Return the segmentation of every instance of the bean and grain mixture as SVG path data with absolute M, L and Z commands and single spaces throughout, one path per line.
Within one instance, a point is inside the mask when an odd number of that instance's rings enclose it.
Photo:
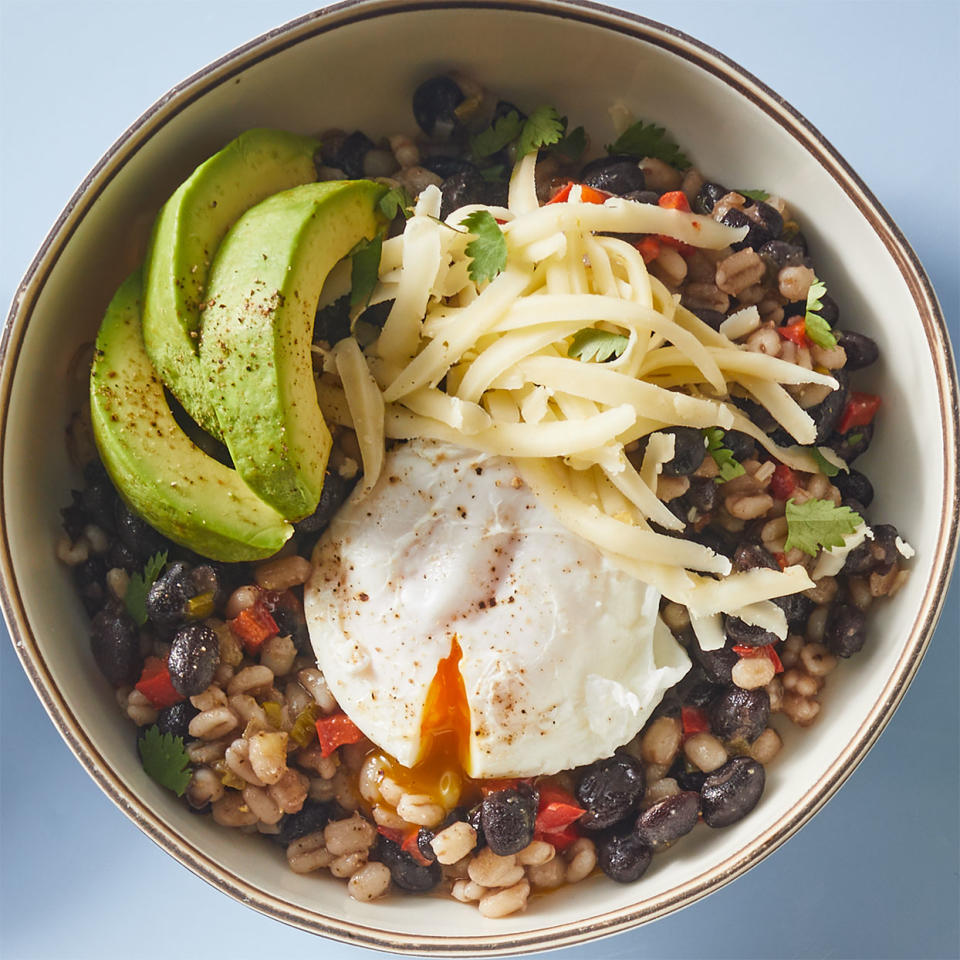
M 872 524 L 873 536 L 848 553 L 838 573 L 818 578 L 812 590 L 779 599 L 790 629 L 786 641 L 732 616 L 724 617 L 725 647 L 702 652 L 685 607 L 664 601 L 660 614 L 694 661 L 691 671 L 665 698 L 644 728 L 612 757 L 552 777 L 473 784 L 451 811 L 431 795 L 404 792 L 376 750 L 340 710 L 312 656 L 301 600 L 313 545 L 357 480 L 360 458 L 355 434 L 338 428 L 321 502 L 277 558 L 257 565 L 211 563 L 165 539 L 126 507 L 97 459 L 81 412 L 69 428 L 70 451 L 84 470 L 84 484 L 62 512 L 64 533 L 57 549 L 91 618 L 91 651 L 124 714 L 140 728 L 140 753 L 148 771 L 222 826 L 269 837 L 297 874 L 328 872 L 347 881 L 350 896 L 367 902 L 395 890 L 423 893 L 439 889 L 495 918 L 523 909 L 532 893 L 584 880 L 598 869 L 617 882 L 639 879 L 657 855 L 702 822 L 715 829 L 737 822 L 757 805 L 786 723 L 804 727 L 818 720 L 828 675 L 867 642 L 867 613 L 875 601 L 896 592 L 907 578 L 898 531 L 888 524 Z M 830 373 L 841 383 L 835 392 L 817 385 L 789 388 L 817 425 L 817 442 L 851 465 L 871 444 L 878 398 L 853 390 L 855 373 L 879 359 L 874 340 L 848 327 L 837 303 L 822 291 L 819 313 L 835 334 L 836 346 L 820 346 L 805 334 L 803 320 L 816 274 L 803 233 L 782 198 L 710 182 L 667 141 L 655 139 L 650 153 L 616 151 L 582 165 L 588 141 L 572 132 L 564 149 L 545 150 L 537 167 L 541 203 L 574 181 L 608 194 L 709 215 L 727 225 L 749 227 L 745 240 L 719 252 L 695 249 L 668 238 L 631 236 L 653 273 L 701 319 L 716 328 L 746 307 L 757 307 L 760 320 L 734 337 L 748 349 Z M 686 526 L 683 534 L 729 557 L 736 571 L 800 564 L 813 572 L 818 558 L 797 548 L 787 549 L 786 503 L 818 500 L 851 507 L 866 520 L 874 489 L 865 474 L 823 461 L 823 472 L 801 473 L 777 462 L 744 433 L 674 428 L 675 452 L 660 476 L 657 494 Z M 379 178 L 414 195 L 432 183 L 443 192 L 443 216 L 466 203 L 504 204 L 515 145 L 507 144 L 481 159 L 469 150 L 470 135 L 519 110 L 465 78 L 448 74 L 426 81 L 413 96 L 414 115 L 423 133 L 374 142 L 362 132 L 326 131 L 317 160 L 318 179 Z M 345 303 L 318 312 L 315 340 L 329 343 L 344 335 Z M 759 426 L 787 446 L 792 442 L 760 406 L 734 396 Z M 723 463 L 733 460 L 743 468 L 724 480 Z M 382 306 L 369 309 L 366 320 L 382 322 Z

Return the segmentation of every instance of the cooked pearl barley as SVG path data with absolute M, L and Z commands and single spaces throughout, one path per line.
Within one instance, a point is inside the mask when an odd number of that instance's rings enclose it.
M 264 788 L 249 785 L 242 792 L 244 801 L 249 808 L 263 823 L 270 824 L 278 823 L 283 814 L 279 807 L 270 797 Z
M 334 858 L 332 854 L 325 847 L 323 831 L 316 831 L 294 841 L 288 846 L 286 852 L 289 866 L 295 873 L 306 874 L 328 866 Z
M 201 693 L 189 698 L 192 705 L 200 712 L 211 710 L 217 707 L 226 706 L 229 700 L 223 690 L 215 685 L 211 685 Z
M 260 656 L 261 664 L 270 669 L 275 676 L 283 676 L 291 670 L 297 655 L 296 648 L 290 636 L 277 636 L 267 640 L 263 645 Z
M 198 740 L 187 743 L 185 749 L 192 763 L 197 764 L 211 764 L 223 758 L 227 749 L 233 739 L 229 736 L 218 740 L 209 742 Z
M 523 867 L 518 864 L 516 855 L 499 856 L 485 846 L 471 862 L 468 869 L 468 876 L 475 882 L 487 887 L 499 887 L 510 886 L 518 882 L 524 875 Z
M 732 682 L 742 689 L 751 690 L 766 686 L 775 676 L 775 665 L 765 657 L 754 657 L 750 658 L 744 657 L 734 664 L 731 673 Z
M 308 580 L 312 572 L 312 566 L 308 560 L 298 555 L 293 555 L 270 560 L 257 566 L 254 572 L 255 579 L 260 587 L 269 591 L 283 591 L 302 584 Z
M 782 747 L 782 740 L 775 729 L 768 727 L 760 735 L 750 747 L 750 755 L 752 759 L 764 764 L 769 763 L 776 755 Z
M 146 696 L 135 688 L 130 693 L 127 699 L 126 714 L 138 726 L 150 725 L 157 721 L 159 713 Z
M 560 857 L 555 857 L 545 863 L 527 867 L 527 877 L 534 887 L 542 889 L 551 889 L 559 886 L 564 882 L 566 871 L 566 862 Z
M 390 778 L 385 776 L 380 779 L 379 786 L 380 794 L 386 802 L 396 807 L 400 802 L 404 795 L 402 789 Z
M 540 840 L 534 840 L 516 855 L 519 863 L 525 866 L 538 866 L 546 863 L 553 859 L 556 853 L 554 846 L 548 842 Z
M 565 853 L 568 864 L 565 877 L 567 883 L 577 883 L 589 876 L 595 868 L 597 863 L 596 849 L 593 841 L 586 837 L 581 837 L 572 844 Z
M 661 716 L 651 724 L 641 739 L 641 754 L 644 761 L 669 766 L 673 761 L 679 748 L 682 738 L 682 732 L 679 722 L 673 717 Z
M 276 783 L 269 786 L 267 791 L 271 798 L 284 813 L 290 814 L 298 812 L 302 807 L 306 799 L 309 788 L 309 779 L 301 772 L 288 768 Z
M 794 301 L 805 300 L 810 286 L 815 281 L 815 273 L 811 268 L 803 266 L 790 266 L 780 269 L 778 276 L 778 284 L 781 295 L 788 301 Z
M 445 813 L 444 808 L 438 804 L 432 802 L 430 796 L 415 794 L 405 794 L 397 805 L 397 812 L 405 820 L 411 823 L 427 827 L 434 827 L 443 820 Z
M 332 861 L 329 868 L 332 875 L 342 879 L 351 877 L 356 873 L 367 863 L 368 857 L 367 851 L 359 851 L 357 852 L 338 857 Z
M 265 784 L 254 771 L 249 759 L 249 752 L 250 742 L 242 738 L 238 738 L 232 742 L 225 752 L 225 761 L 229 769 L 237 775 L 248 782 L 261 787 Z
M 808 643 L 800 649 L 800 660 L 804 669 L 811 677 L 818 678 L 826 676 L 837 666 L 838 660 L 822 643 Z
M 233 619 L 239 615 L 242 611 L 251 607 L 258 601 L 260 595 L 257 587 L 250 585 L 245 585 L 236 589 L 231 595 L 227 602 L 225 609 L 225 614 L 228 619 Z
M 261 665 L 257 665 L 244 668 L 235 675 L 230 682 L 227 689 L 227 694 L 231 696 L 243 693 L 253 693 L 270 687 L 273 683 L 274 676 L 270 669 Z
M 662 778 L 652 783 L 645 791 L 641 805 L 645 808 L 650 806 L 666 797 L 674 795 L 681 791 L 677 782 L 674 778 Z
M 458 862 L 475 848 L 477 843 L 477 832 L 471 825 L 463 821 L 457 821 L 445 829 L 437 833 L 430 843 L 438 862 L 443 865 L 453 864 Z
M 216 802 L 223 797 L 225 789 L 216 772 L 209 767 L 201 766 L 195 769 L 186 790 L 186 794 L 188 801 L 193 807 L 198 809 L 203 807 L 208 803 Z
M 349 895 L 359 901 L 368 902 L 383 896 L 388 890 L 391 878 L 389 869 L 383 863 L 367 863 L 351 876 L 348 886 Z
M 807 726 L 813 723 L 820 710 L 820 703 L 813 697 L 805 697 L 797 693 L 789 692 L 784 695 L 782 710 L 793 722 L 800 726 Z
M 246 804 L 241 794 L 231 789 L 219 800 L 212 804 L 211 811 L 215 822 L 221 825 L 231 827 L 250 826 L 256 823 L 258 819 L 257 815 Z
M 503 917 L 521 910 L 526 906 L 530 891 L 530 883 L 524 879 L 509 888 L 488 894 L 479 901 L 479 910 L 482 915 L 489 918 L 496 918 Z
M 410 827 L 409 823 L 397 814 L 393 808 L 382 804 L 375 804 L 372 809 L 372 816 L 375 823 L 380 826 L 405 832 Z
M 805 697 L 813 696 L 819 691 L 822 681 L 808 674 L 804 670 L 797 668 L 792 668 L 785 671 L 781 678 L 786 691 Z
M 267 718 L 263 707 L 251 696 L 247 694 L 237 694 L 230 697 L 228 701 L 229 706 L 245 725 L 253 721 L 262 729 L 267 727 Z
M 383 799 L 379 786 L 379 782 L 383 774 L 383 761 L 375 754 L 368 757 L 360 769 L 358 780 L 358 787 L 361 797 L 369 803 L 377 804 Z
M 721 767 L 726 761 L 728 757 L 727 752 L 720 740 L 708 733 L 703 732 L 692 735 L 684 742 L 684 752 L 688 760 L 705 773 L 709 773 Z
M 281 732 L 260 732 L 249 739 L 249 759 L 254 772 L 265 784 L 273 784 L 279 780 L 287 768 L 287 749 L 288 734 Z
M 458 879 L 454 884 L 451 891 L 453 897 L 461 902 L 473 902 L 477 901 L 487 892 L 486 888 L 472 881 L 464 879 Z
M 321 671 L 315 668 L 309 668 L 298 671 L 297 679 L 311 694 L 323 713 L 328 715 L 337 709 L 337 703 L 331 692 Z
M 106 581 L 109 591 L 118 599 L 123 599 L 129 584 L 129 575 L 123 568 L 111 568 L 106 575 Z
M 215 740 L 223 737 L 238 727 L 238 717 L 227 707 L 218 707 L 211 710 L 205 711 L 192 718 L 189 724 L 188 731 L 191 737 L 206 740 Z
M 375 827 L 367 820 L 355 814 L 351 818 L 332 822 L 327 825 L 324 831 L 326 846 L 335 857 L 366 850 L 374 843 L 377 835 Z

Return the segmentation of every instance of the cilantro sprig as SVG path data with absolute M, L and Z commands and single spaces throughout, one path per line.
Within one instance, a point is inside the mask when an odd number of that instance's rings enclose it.
M 506 267 L 507 253 L 506 239 L 494 216 L 486 210 L 478 210 L 470 214 L 461 221 L 461 225 L 466 227 L 474 238 L 466 245 L 465 252 L 471 260 L 468 270 L 469 276 L 475 283 L 480 284 L 497 276 Z
M 142 626 L 146 624 L 148 618 L 145 604 L 146 597 L 151 587 L 167 563 L 168 555 L 166 551 L 152 555 L 146 563 L 143 572 L 133 574 L 130 578 L 124 596 L 124 604 L 127 611 L 138 626 Z
M 578 126 L 564 135 L 560 140 L 550 146 L 551 151 L 558 153 L 570 161 L 577 161 L 587 148 L 587 140 L 584 126 Z M 564 118 L 564 128 L 566 128 L 566 118 Z
M 527 118 L 520 133 L 517 146 L 517 160 L 521 159 L 528 154 L 543 147 L 558 143 L 564 135 L 565 124 L 555 107 L 549 106 L 538 106 Z
M 585 361 L 605 362 L 610 359 L 622 355 L 628 344 L 628 337 L 604 330 L 593 328 L 583 328 L 575 334 L 568 349 L 568 356 Z
M 382 250 L 382 236 L 378 233 L 373 239 L 361 241 L 354 249 L 351 256 L 351 282 L 350 305 L 351 309 L 368 307 L 370 298 L 377 283 Z
M 476 159 L 483 159 L 491 156 L 507 146 L 521 134 L 524 125 L 517 111 L 512 110 L 496 120 L 492 125 L 475 136 L 471 138 L 471 150 Z
M 664 128 L 653 123 L 646 124 L 642 119 L 627 128 L 612 144 L 605 146 L 609 154 L 622 154 L 641 158 L 650 157 L 659 159 L 681 170 L 687 169 L 691 164 L 675 142 L 671 139 Z
M 735 458 L 733 452 L 724 445 L 725 434 L 722 428 L 712 427 L 703 430 L 708 452 L 714 460 L 720 472 L 716 479 L 717 483 L 727 482 L 745 473 L 745 469 Z
M 795 547 L 812 556 L 816 556 L 820 548 L 843 547 L 846 536 L 854 532 L 863 522 L 862 517 L 847 506 L 836 506 L 831 500 L 811 499 L 799 504 L 792 499 L 787 501 L 785 510 L 788 532 L 784 549 L 788 551 Z
M 764 202 L 769 198 L 770 194 L 762 189 L 737 189 L 736 192 L 747 198 L 751 199 L 757 202 Z
M 394 220 L 399 213 L 403 213 L 404 217 L 409 219 L 412 214 L 413 201 L 408 192 L 401 186 L 390 188 L 383 196 L 378 203 L 378 207 L 381 213 L 390 221 Z
M 179 796 L 183 795 L 191 779 L 190 760 L 184 748 L 183 739 L 170 733 L 162 734 L 155 723 L 145 731 L 137 743 L 143 768 L 150 777 Z
M 837 345 L 837 340 L 827 322 L 819 313 L 823 305 L 821 298 L 827 293 L 826 283 L 815 278 L 807 293 L 804 321 L 806 334 L 812 342 L 825 349 L 831 349 Z

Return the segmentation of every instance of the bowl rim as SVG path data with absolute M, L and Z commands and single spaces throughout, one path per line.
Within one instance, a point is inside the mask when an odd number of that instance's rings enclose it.
M 940 411 L 943 422 L 944 489 L 954 494 L 944 498 L 932 569 L 913 627 L 880 697 L 837 758 L 781 819 L 732 855 L 687 882 L 647 900 L 588 918 L 514 933 L 464 937 L 398 934 L 299 908 L 229 872 L 166 825 L 120 778 L 86 735 L 56 687 L 33 634 L 15 575 L 6 523 L 0 524 L 0 603 L 16 652 L 38 696 L 64 740 L 95 782 L 132 821 L 169 854 L 217 889 L 273 918 L 332 939 L 381 950 L 431 956 L 512 955 L 570 945 L 627 930 L 689 904 L 736 878 L 788 839 L 821 808 L 859 764 L 893 714 L 922 660 L 943 604 L 957 548 L 960 502 L 957 425 L 958 384 L 945 321 L 930 281 L 910 245 L 876 197 L 814 125 L 762 82 L 714 48 L 676 29 L 645 17 L 584 0 L 348 0 L 302 15 L 243 44 L 186 78 L 154 103 L 118 137 L 78 187 L 42 243 L 16 291 L 0 339 L 0 491 L 5 488 L 4 453 L 17 360 L 36 302 L 62 251 L 98 197 L 141 146 L 189 104 L 234 75 L 316 35 L 363 20 L 416 10 L 447 8 L 533 13 L 600 27 L 667 50 L 709 72 L 760 108 L 821 164 L 872 227 L 895 262 L 917 306 L 935 370 Z

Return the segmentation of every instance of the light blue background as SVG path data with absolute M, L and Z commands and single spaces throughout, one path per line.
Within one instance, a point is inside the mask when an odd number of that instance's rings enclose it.
M 800 834 L 740 880 L 678 914 L 626 934 L 561 954 L 573 958 L 954 957 L 958 955 L 958 592 L 956 580 L 932 647 L 902 706 L 875 748 L 835 798 Z M 363 960 L 374 955 L 358 948 L 323 942 L 245 909 L 196 878 L 149 841 L 97 789 L 55 734 L 5 638 L 0 645 L 2 669 L 2 834 L 0 955 L 11 960 L 135 957 L 144 959 L 211 956 L 256 960 L 311 953 L 333 960 Z M 956 2 L 694 2 L 653 0 L 622 5 L 691 33 L 743 64 L 809 117 L 853 165 L 898 222 L 929 271 L 957 341 L 960 206 L 958 202 L 960 5 Z M 0 0 L 0 224 L 0 300 L 5 306 L 44 235 L 83 176 L 124 128 L 174 83 L 256 34 L 310 10 L 307 0 L 60 0 Z

